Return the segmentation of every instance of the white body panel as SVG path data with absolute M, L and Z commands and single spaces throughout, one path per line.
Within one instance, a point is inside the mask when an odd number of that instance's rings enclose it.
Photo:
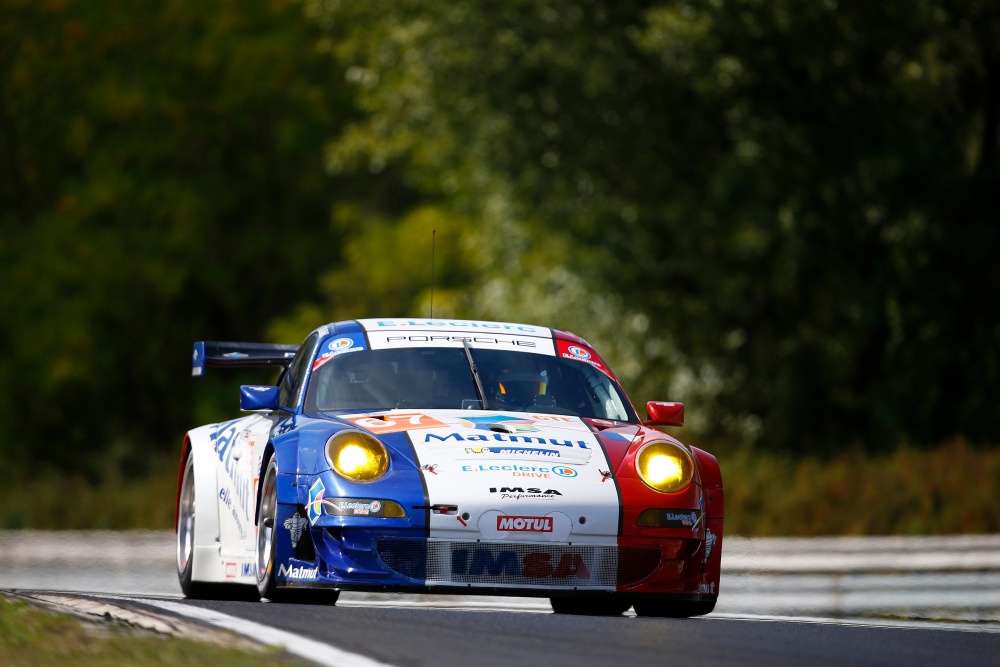
M 611 468 L 598 441 L 586 424 L 577 417 L 509 412 L 427 410 L 418 412 L 398 411 L 379 413 L 384 419 L 370 415 L 345 418 L 376 434 L 406 431 L 422 468 L 430 505 L 458 506 L 457 513 L 431 513 L 430 534 L 432 539 L 586 543 L 596 545 L 617 544 L 619 503 L 616 485 L 605 477 Z
M 520 324 L 468 321 L 399 320 L 358 320 L 367 331 L 370 349 L 380 349 L 410 347 L 456 347 L 465 342 L 474 348 L 508 349 L 540 354 L 555 355 L 551 329 Z
M 195 544 L 193 581 L 256 584 L 256 577 L 254 569 L 256 530 L 254 523 L 258 474 L 274 417 L 254 414 L 232 422 L 206 426 L 189 432 L 192 454 L 195 458 L 196 492 Z

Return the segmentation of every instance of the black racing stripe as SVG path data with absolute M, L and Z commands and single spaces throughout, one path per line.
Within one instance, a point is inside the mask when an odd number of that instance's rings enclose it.
M 425 515 L 425 532 L 424 537 L 429 539 L 430 535 L 430 528 L 431 512 L 429 498 L 429 492 L 421 461 L 413 442 L 411 435 L 412 431 L 405 431 L 406 440 L 410 447 L 413 459 L 417 467 L 417 472 L 422 486 L 424 511 Z
M 619 538 L 623 535 L 624 513 L 624 508 L 622 492 L 614 466 L 604 444 L 601 432 L 593 425 L 582 420 L 589 427 L 599 445 L 604 453 L 605 459 L 609 467 L 609 472 L 612 472 L 611 479 L 614 484 L 618 500 L 618 525 L 617 534 Z

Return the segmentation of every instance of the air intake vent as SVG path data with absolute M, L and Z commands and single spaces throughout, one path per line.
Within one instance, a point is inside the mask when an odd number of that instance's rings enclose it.
M 609 588 L 637 583 L 652 574 L 660 564 L 660 550 L 649 548 L 619 548 L 615 546 L 466 542 L 395 538 L 378 540 L 376 547 L 379 557 L 388 568 L 410 579 L 445 585 L 477 584 L 486 586 L 558 588 Z

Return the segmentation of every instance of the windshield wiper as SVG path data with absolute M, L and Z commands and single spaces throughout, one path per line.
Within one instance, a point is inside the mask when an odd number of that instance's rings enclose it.
M 470 367 L 483 410 L 490 410 L 487 402 L 485 393 L 477 366 L 475 362 L 468 342 L 463 340 L 462 342 Z

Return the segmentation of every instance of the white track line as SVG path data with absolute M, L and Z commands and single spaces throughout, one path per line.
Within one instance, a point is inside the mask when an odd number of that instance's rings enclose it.
M 346 651 L 327 644 L 285 631 L 211 610 L 181 603 L 145 598 L 126 598 L 132 601 L 155 607 L 189 618 L 223 628 L 270 646 L 278 647 L 287 652 L 327 667 L 391 667 L 388 663 L 380 662 L 362 655 Z
M 701 618 L 709 620 L 715 619 L 736 620 L 756 622 L 800 623 L 811 624 L 889 628 L 981 633 L 1000 633 L 1000 625 L 993 623 L 979 623 L 924 620 L 904 620 L 869 618 L 837 618 L 771 615 L 714 612 Z

